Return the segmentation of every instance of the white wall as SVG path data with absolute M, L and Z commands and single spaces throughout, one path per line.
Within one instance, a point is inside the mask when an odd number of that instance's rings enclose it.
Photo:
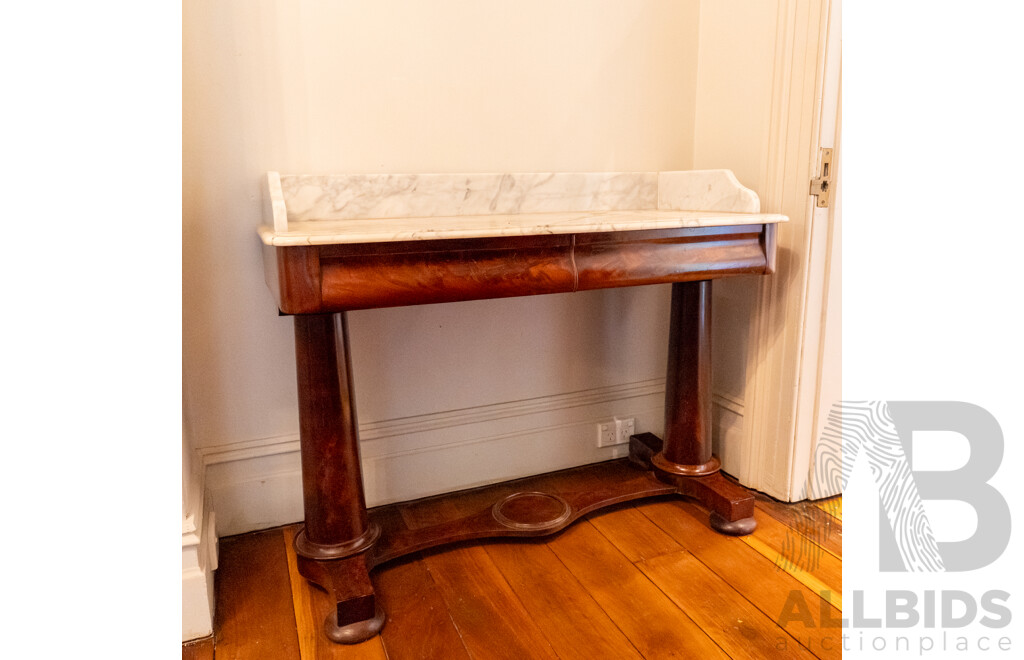
M 183 407 L 223 535 L 301 519 L 301 491 L 298 486 L 297 423 L 291 320 L 279 317 L 265 288 L 255 228 L 261 217 L 260 176 L 271 168 L 285 173 L 650 170 L 687 169 L 709 160 L 698 129 L 698 31 L 708 10 L 697 1 L 480 1 L 468 0 L 331 2 L 187 0 L 183 11 Z M 637 430 L 659 432 L 667 331 L 667 286 L 350 313 L 355 381 L 370 505 L 609 458 L 613 452 L 594 449 L 594 422 L 617 414 L 637 417 Z

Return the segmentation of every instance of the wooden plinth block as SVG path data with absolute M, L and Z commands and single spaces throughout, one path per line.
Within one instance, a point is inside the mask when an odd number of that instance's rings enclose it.
M 384 616 L 377 603 L 369 576 L 369 567 L 365 553 L 343 559 L 317 560 L 301 556 L 297 557 L 299 573 L 308 580 L 329 592 L 337 603 L 336 608 L 328 614 L 324 624 L 326 636 L 338 643 L 352 644 L 363 641 L 377 634 L 383 626 Z
M 663 444 L 661 439 L 653 434 L 649 433 L 642 433 L 630 437 L 629 442 L 629 450 L 628 459 L 631 465 L 638 469 L 647 470 L 651 470 L 653 456 L 661 451 Z
M 725 479 L 720 472 L 701 477 L 673 477 L 680 494 L 692 497 L 712 511 L 710 523 L 713 528 L 722 533 L 730 535 L 744 535 L 753 532 L 756 527 L 756 522 L 753 516 L 755 499 L 746 489 Z
M 744 488 L 724 478 L 717 467 L 718 458 L 712 457 L 716 465 L 713 472 L 699 476 L 662 469 L 659 462 L 664 460 L 661 450 L 663 443 L 661 439 L 650 433 L 633 435 L 630 439 L 630 463 L 637 467 L 653 470 L 660 480 L 674 485 L 678 493 L 695 499 L 711 511 L 710 524 L 715 530 L 728 535 L 745 535 L 754 531 L 756 524 L 754 517 L 754 496 Z

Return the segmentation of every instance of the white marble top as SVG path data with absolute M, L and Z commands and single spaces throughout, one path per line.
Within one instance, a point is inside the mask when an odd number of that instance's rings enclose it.
M 266 223 L 258 229 L 263 243 L 272 246 L 320 245 L 442 239 L 541 235 L 775 223 L 788 221 L 784 215 L 759 213 L 759 200 L 754 192 L 741 186 L 728 169 L 678 172 L 477 174 L 282 176 L 270 171 L 267 177 Z
M 418 218 L 377 219 L 373 218 L 361 219 L 305 222 L 293 231 L 277 232 L 271 227 L 261 226 L 258 231 L 265 244 L 275 246 L 322 245 L 440 239 L 540 235 L 718 226 L 785 222 L 787 217 L 776 214 L 760 214 L 681 211 L 638 210 L 561 213 L 532 213 L 508 215 L 464 216 L 445 216 Z

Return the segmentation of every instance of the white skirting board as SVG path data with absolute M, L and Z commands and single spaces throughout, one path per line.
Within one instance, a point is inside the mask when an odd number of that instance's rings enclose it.
M 214 597 L 214 583 L 213 572 L 217 567 L 217 536 L 215 532 L 215 518 L 210 508 L 210 497 L 203 497 L 204 506 L 197 507 L 200 513 L 184 516 L 182 524 L 182 642 L 205 637 L 213 633 Z
M 661 434 L 664 422 L 664 378 L 584 391 L 364 424 L 360 425 L 362 469 L 368 507 L 374 507 L 622 457 L 628 453 L 628 444 L 597 448 L 597 423 L 616 418 L 635 418 L 635 431 Z M 303 518 L 298 434 L 201 449 L 207 491 L 217 512 L 217 536 L 231 535 L 297 522 Z M 729 439 L 739 435 L 733 427 L 742 422 L 742 402 L 715 395 L 715 436 L 727 439 L 721 449 L 728 453 Z

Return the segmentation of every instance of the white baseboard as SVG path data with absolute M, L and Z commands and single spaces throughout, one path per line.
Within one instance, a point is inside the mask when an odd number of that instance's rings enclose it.
M 664 378 L 532 399 L 360 424 L 361 458 L 367 503 L 370 507 L 434 495 L 626 456 L 629 446 L 596 447 L 596 424 L 617 417 L 634 417 L 637 432 L 662 433 L 664 420 Z M 298 434 L 251 441 L 201 450 L 207 488 L 217 513 L 217 534 L 225 536 L 297 522 L 303 518 Z M 741 403 L 715 395 L 716 407 L 743 408 Z
M 740 474 L 742 456 L 744 451 L 743 442 L 744 403 L 740 398 L 726 394 L 714 393 L 712 397 L 713 406 L 712 417 L 713 451 L 721 462 L 723 471 L 734 476 Z
M 215 533 L 215 518 L 209 506 L 209 497 L 203 498 L 205 505 L 197 508 L 199 512 L 184 516 L 182 524 L 182 642 L 205 637 L 213 632 L 214 592 L 213 572 L 217 566 L 217 537 Z

